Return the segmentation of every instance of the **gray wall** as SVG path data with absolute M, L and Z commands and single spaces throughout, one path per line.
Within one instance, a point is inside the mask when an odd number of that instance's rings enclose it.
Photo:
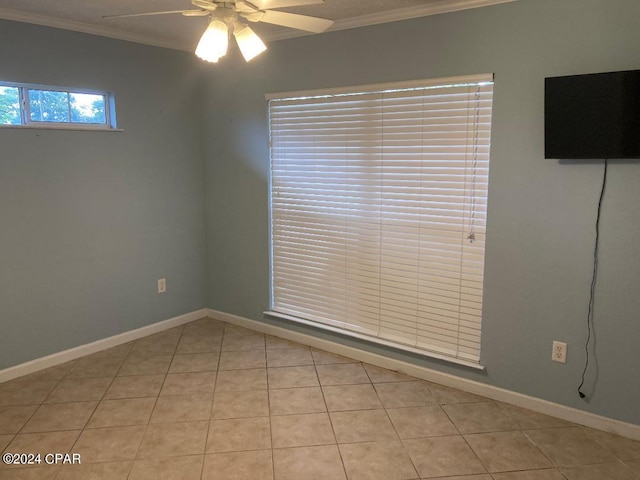
M 205 256 L 204 197 L 198 63 L 190 54 L 31 25 L 0 21 L 0 80 L 106 90 L 115 92 L 118 125 L 124 132 L 99 132 L 0 128 L 0 369 L 205 307 Z M 157 295 L 156 279 L 167 277 L 168 293 Z
M 583 366 L 587 308 L 591 275 L 596 207 L 602 178 L 602 162 L 561 163 L 543 158 L 543 110 L 544 78 L 548 76 L 640 68 L 640 3 L 636 0 L 520 0 L 509 4 L 273 43 L 267 53 L 246 65 L 235 55 L 211 69 L 208 81 L 205 149 L 208 288 L 208 307 L 262 321 L 262 311 L 269 307 L 268 160 L 265 92 L 273 92 L 489 72 L 495 72 L 495 84 L 482 355 L 487 371 L 483 374 L 393 352 L 387 354 L 444 371 L 640 425 L 638 366 L 640 362 L 640 303 L 637 292 L 640 281 L 640 210 L 637 206 L 640 193 L 640 163 L 611 162 L 608 190 L 603 208 L 600 267 L 595 308 L 597 359 L 587 379 L 588 403 L 579 399 L 576 392 Z M 569 342 L 567 365 L 550 362 L 552 340 Z

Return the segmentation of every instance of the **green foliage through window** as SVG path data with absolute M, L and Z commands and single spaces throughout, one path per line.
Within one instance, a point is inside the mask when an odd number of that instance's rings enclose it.
M 19 89 L 15 87 L 10 87 L 0 86 L 0 125 L 17 125 L 21 123 L 21 115 L 19 93 Z

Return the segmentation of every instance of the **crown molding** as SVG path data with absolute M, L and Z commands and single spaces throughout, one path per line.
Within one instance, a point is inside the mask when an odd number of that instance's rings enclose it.
M 143 34 L 139 34 L 101 26 L 59 18 L 0 8 L 0 19 L 8 20 L 45 26 L 116 39 L 147 45 L 178 50 L 191 51 L 192 47 L 183 45 L 177 42 L 166 39 Z
M 185 51 L 192 51 L 194 46 L 154 36 L 129 32 L 82 22 L 0 8 L 0 19 L 40 25 L 133 42 L 146 45 Z M 335 22 L 329 31 L 337 31 L 410 19 L 441 14 L 517 1 L 515 0 L 436 0 L 427 4 L 375 13 L 339 20 Z M 304 36 L 312 34 L 306 32 L 285 28 L 280 32 L 264 36 L 264 41 L 275 41 Z
M 517 0 L 436 0 L 427 4 L 386 11 L 354 17 L 344 19 L 336 21 L 328 31 L 336 31 L 356 28 L 435 15 L 513 2 Z M 310 35 L 310 33 L 299 31 L 294 31 L 288 31 L 265 36 L 265 41 L 274 41 Z

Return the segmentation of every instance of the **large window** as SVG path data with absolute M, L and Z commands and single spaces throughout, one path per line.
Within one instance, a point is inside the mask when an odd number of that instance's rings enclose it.
M 49 87 L 20 84 L 12 84 L 0 83 L 0 125 L 65 128 L 65 127 L 106 129 L 115 128 L 115 116 L 113 110 L 113 99 L 111 94 L 104 92 L 70 90 L 57 87 Z
M 378 85 L 335 90 L 268 95 L 271 142 L 271 182 L 272 314 L 438 357 L 476 366 L 480 360 L 484 252 L 493 84 L 492 74 L 407 83 Z

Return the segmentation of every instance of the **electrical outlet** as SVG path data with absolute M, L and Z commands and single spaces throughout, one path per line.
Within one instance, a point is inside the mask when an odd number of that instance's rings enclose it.
M 165 293 L 167 288 L 166 285 L 166 279 L 164 278 L 160 278 L 162 279 L 158 279 L 157 283 L 158 291 L 159 295 L 161 293 Z
M 557 341 L 553 342 L 552 356 L 552 360 L 561 363 L 566 363 L 567 345 L 566 343 Z

